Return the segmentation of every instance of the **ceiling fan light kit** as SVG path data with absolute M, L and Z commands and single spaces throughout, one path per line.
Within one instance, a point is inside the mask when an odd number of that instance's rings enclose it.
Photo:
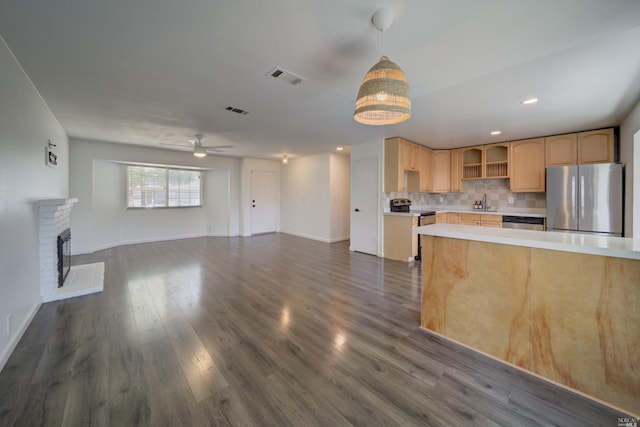
M 201 134 L 194 135 L 195 139 L 189 139 L 188 141 L 190 145 L 167 143 L 159 143 L 163 145 L 168 145 L 186 148 L 187 147 L 193 147 L 193 156 L 201 158 L 206 157 L 208 153 L 213 152 L 220 152 L 225 149 L 233 148 L 233 146 L 231 145 L 203 146 L 201 140 L 205 137 Z
M 208 154 L 206 154 L 206 149 L 201 145 L 194 145 L 194 150 L 193 155 L 200 158 L 204 157 Z
M 367 72 L 360 87 L 355 105 L 354 118 L 357 122 L 369 125 L 387 125 L 401 123 L 411 118 L 411 104 L 408 81 L 405 74 L 399 66 L 383 54 L 379 61 Z M 390 27 L 392 20 L 392 12 L 390 8 L 384 7 L 377 10 L 372 17 L 372 24 L 384 35 L 384 31 Z

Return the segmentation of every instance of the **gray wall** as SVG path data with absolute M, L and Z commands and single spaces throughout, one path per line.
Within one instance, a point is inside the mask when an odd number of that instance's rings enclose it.
M 239 235 L 239 192 L 240 160 L 232 157 L 210 156 L 201 159 L 194 157 L 191 153 L 111 143 L 70 139 L 70 196 L 80 199 L 71 212 L 71 226 L 74 235 L 73 254 L 86 253 L 123 244 L 212 235 Z M 203 206 L 194 208 L 166 209 L 126 209 L 125 198 L 125 162 L 133 162 L 180 167 L 195 167 L 203 169 Z
M 640 130 L 640 100 L 623 121 L 620 127 L 620 159 L 625 165 L 625 170 L 626 174 L 625 181 L 626 185 L 625 190 L 625 237 L 633 237 L 635 232 L 637 238 L 640 238 L 640 230 L 634 230 L 633 221 L 635 215 L 640 216 L 638 209 L 634 209 L 634 189 L 636 185 L 640 185 L 640 171 L 635 171 L 636 166 L 640 169 L 640 165 L 634 165 L 634 134 Z
M 4 364 L 41 303 L 39 281 L 39 252 L 37 199 L 68 198 L 68 142 L 66 134 L 19 65 L 1 37 L 0 39 L 0 237 L 0 336 L 0 368 Z M 48 140 L 57 145 L 58 165 L 55 169 L 45 165 L 45 148 Z M 8 323 L 11 331 L 5 330 Z

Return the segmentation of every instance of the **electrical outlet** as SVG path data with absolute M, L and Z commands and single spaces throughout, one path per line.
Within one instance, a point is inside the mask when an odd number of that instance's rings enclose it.
M 6 331 L 7 335 L 9 335 L 11 334 L 12 324 L 12 313 L 11 313 L 7 315 Z
M 508 204 L 512 205 L 513 203 L 514 205 L 514 199 L 511 195 L 509 198 L 508 196 Z
M 444 198 L 445 197 L 441 196 L 439 198 L 440 203 L 443 203 L 444 202 Z

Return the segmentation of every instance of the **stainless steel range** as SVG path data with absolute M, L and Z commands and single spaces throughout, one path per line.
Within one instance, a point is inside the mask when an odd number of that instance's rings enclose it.
M 397 198 L 399 199 L 391 199 L 390 202 L 390 211 L 393 212 L 399 212 L 408 213 L 410 212 L 411 200 L 407 199 Z

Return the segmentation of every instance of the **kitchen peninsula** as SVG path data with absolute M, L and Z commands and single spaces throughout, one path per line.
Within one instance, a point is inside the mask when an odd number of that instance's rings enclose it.
M 437 224 L 413 229 L 422 236 L 422 267 L 423 281 L 421 319 L 422 328 L 600 400 L 634 414 L 640 414 L 640 265 L 640 240 L 580 234 L 476 227 L 446 224 Z

